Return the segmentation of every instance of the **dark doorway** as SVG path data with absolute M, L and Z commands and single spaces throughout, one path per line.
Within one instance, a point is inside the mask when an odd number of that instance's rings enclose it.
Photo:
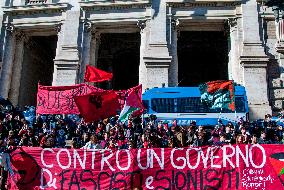
M 19 99 L 19 106 L 32 105 L 36 105 L 36 101 L 37 87 L 38 83 L 45 85 L 52 85 L 53 74 L 54 70 L 54 63 L 53 61 L 55 57 L 56 52 L 57 40 L 57 36 L 31 36 L 25 44 L 24 55 L 22 69 L 21 81 Z
M 99 87 L 106 89 L 110 89 L 119 90 L 127 89 L 132 87 L 138 85 L 139 81 L 139 75 L 140 49 L 140 33 L 106 33 L 101 35 L 101 43 L 99 48 L 97 66 L 100 69 L 113 73 L 113 77 L 112 81 L 99 84 Z
M 187 31 L 185 32 L 181 32 L 178 41 L 178 74 L 179 86 L 197 86 L 201 83 L 209 81 L 218 80 L 224 80 L 228 79 L 228 44 L 227 37 L 224 32 L 212 31 Z

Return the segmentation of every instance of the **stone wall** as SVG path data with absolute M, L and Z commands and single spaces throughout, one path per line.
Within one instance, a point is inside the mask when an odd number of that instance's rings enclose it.
M 280 64 L 278 59 L 279 55 L 276 51 L 275 47 L 277 42 L 276 35 L 275 21 L 271 19 L 266 19 L 264 23 L 264 39 L 266 50 L 266 52 L 270 59 L 270 61 L 268 65 L 268 71 L 269 93 L 269 98 L 273 113 L 276 114 L 284 108 L 284 91 L 283 80 L 281 77 L 281 71 L 279 65 Z

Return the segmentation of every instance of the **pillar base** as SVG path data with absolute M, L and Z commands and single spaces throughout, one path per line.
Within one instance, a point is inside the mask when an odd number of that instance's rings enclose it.
M 171 57 L 144 57 L 144 61 L 146 66 L 146 74 L 147 78 L 146 79 L 146 83 L 145 88 L 149 88 L 150 89 L 156 87 L 161 87 L 163 86 L 168 87 L 169 81 L 169 68 L 171 61 Z
M 78 83 L 78 77 L 77 77 L 80 65 L 79 63 L 79 59 L 77 46 L 73 45 L 63 45 L 61 51 L 59 51 L 54 60 L 54 70 L 52 86 L 66 86 L 73 85 L 77 83 Z
M 246 57 L 245 59 L 241 59 L 241 63 L 243 68 L 243 80 L 246 91 L 247 96 L 249 105 L 250 120 L 263 119 L 264 115 L 267 114 L 271 114 L 272 112 L 270 105 L 269 107 L 268 94 L 267 73 L 266 69 L 267 69 L 268 58 L 263 56 L 261 57 Z
M 169 68 L 172 61 L 172 56 L 169 55 L 169 52 L 166 44 L 149 44 L 149 48 L 147 49 L 144 57 L 143 58 L 144 64 L 145 62 L 146 72 L 146 83 L 145 88 L 162 87 L 163 85 L 168 88 L 169 80 Z
M 264 119 L 264 116 L 267 114 L 272 114 L 272 112 L 271 108 L 268 104 L 264 104 L 262 105 L 249 105 L 249 113 L 250 113 L 249 117 L 250 121 L 253 121 L 259 119 Z
M 55 86 L 66 86 L 73 85 L 77 83 L 77 75 L 79 67 L 78 61 L 75 61 L 73 62 L 69 60 L 54 60 L 55 65 L 54 72 L 53 81 L 52 85 Z

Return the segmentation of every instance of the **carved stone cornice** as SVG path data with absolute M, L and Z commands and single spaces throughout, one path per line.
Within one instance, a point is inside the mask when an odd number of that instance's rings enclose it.
M 107 0 L 99 0 L 101 1 L 94 0 L 90 0 L 88 1 L 79 3 L 82 9 L 85 10 L 107 10 L 126 9 L 141 8 L 145 8 L 151 6 L 151 0 L 141 0 L 131 1 L 115 0 L 111 1 Z
M 68 7 L 68 3 L 59 3 L 55 4 L 43 4 L 24 6 L 17 6 L 7 7 L 3 7 L 3 13 L 11 16 L 24 15 L 24 16 L 38 14 L 42 14 L 59 13 L 64 12 L 66 11 Z
M 15 26 L 11 23 L 5 23 L 4 26 L 7 31 L 11 33 L 14 33 L 15 31 Z
M 242 0 L 217 0 L 213 1 L 207 0 L 172 0 L 172 2 L 170 1 L 167 2 L 167 5 L 174 8 L 187 7 L 234 7 L 242 4 Z
M 178 30 L 179 29 L 179 25 L 180 25 L 179 19 L 172 19 L 171 21 L 172 29 L 174 30 Z
M 57 33 L 61 32 L 62 23 L 57 23 L 59 24 L 55 24 L 54 29 Z
M 137 26 L 138 26 L 141 32 L 143 32 L 143 30 L 144 30 L 146 26 L 146 22 L 148 21 L 144 20 L 138 20 L 137 22 Z
M 228 33 L 235 31 L 237 28 L 237 22 L 238 18 L 234 17 L 235 18 L 227 18 L 229 19 L 225 20 L 224 25 L 224 29 L 226 33 L 226 34 L 230 34 Z
M 92 22 L 88 20 L 84 20 L 84 31 L 85 33 L 92 32 Z
M 236 17 L 232 18 L 228 18 L 227 21 L 229 27 L 230 25 L 230 28 L 235 27 L 237 26 L 237 22 L 238 18 Z

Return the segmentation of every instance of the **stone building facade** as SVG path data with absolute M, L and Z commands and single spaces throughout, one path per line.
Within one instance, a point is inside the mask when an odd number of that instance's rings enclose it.
M 16 105 L 34 104 L 36 91 L 38 82 L 47 85 L 70 85 L 82 82 L 86 64 L 94 65 L 105 70 L 114 72 L 114 82 L 102 85 L 109 88 L 126 88 L 136 83 L 143 83 L 143 89 L 164 86 L 184 86 L 188 84 L 198 85 L 194 81 L 222 79 L 232 79 L 237 83 L 246 86 L 250 110 L 250 115 L 253 119 L 262 117 L 267 113 L 277 113 L 283 109 L 283 64 L 284 56 L 281 44 L 277 39 L 274 17 L 271 9 L 264 6 L 262 0 L 5 0 L 0 2 L 0 26 L 1 30 L 0 67 L 0 96 L 8 98 Z

